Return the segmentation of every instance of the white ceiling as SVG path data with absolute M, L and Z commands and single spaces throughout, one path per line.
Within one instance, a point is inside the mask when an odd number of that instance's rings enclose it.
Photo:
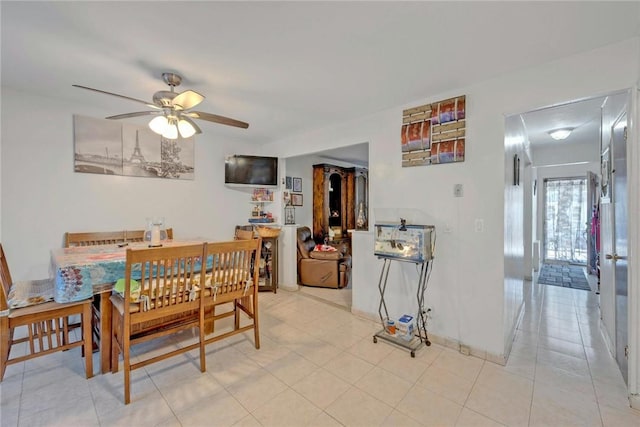
M 149 101 L 156 90 L 166 89 L 160 73 L 171 70 L 184 76 L 181 89 L 193 89 L 208 97 L 197 109 L 250 122 L 246 130 L 199 121 L 205 134 L 262 144 L 308 130 L 412 102 L 519 69 L 640 35 L 640 2 L 148 2 L 1 2 L 1 86 L 74 101 L 80 114 L 84 106 L 103 107 L 108 115 L 140 111 L 140 104 L 71 87 L 80 84 Z

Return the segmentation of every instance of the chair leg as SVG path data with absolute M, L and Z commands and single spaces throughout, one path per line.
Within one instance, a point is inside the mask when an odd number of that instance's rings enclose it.
M 199 311 L 199 339 L 200 361 L 200 366 L 201 372 L 206 372 L 205 334 L 205 309 L 201 308 Z
M 84 306 L 82 317 L 83 343 L 82 349 L 84 350 L 85 364 L 86 378 L 91 378 L 93 375 L 93 354 L 92 350 L 93 346 L 92 315 L 92 304 L 87 302 Z
M 124 403 L 129 405 L 130 401 L 130 374 L 131 370 L 130 361 L 130 350 L 129 348 L 130 344 L 128 336 L 122 336 L 123 346 L 124 372 Z
M 119 363 L 119 357 L 120 343 L 118 334 L 119 330 L 118 317 L 117 313 L 114 312 L 112 315 L 111 340 L 111 373 L 118 373 Z M 121 338 L 121 332 L 120 335 Z
M 252 298 L 253 302 L 253 316 L 254 334 L 255 348 L 260 350 L 259 322 L 258 319 L 259 318 L 258 307 L 258 301 L 257 292 L 254 291 Z
M 240 301 L 239 299 L 235 299 L 233 302 L 234 318 L 234 330 L 238 330 L 240 327 L 240 311 L 241 311 L 239 307 Z
M 10 352 L 11 346 L 12 335 L 9 327 L 9 321 L 7 316 L 0 316 L 0 343 L 1 347 L 0 352 L 0 382 L 3 380 Z

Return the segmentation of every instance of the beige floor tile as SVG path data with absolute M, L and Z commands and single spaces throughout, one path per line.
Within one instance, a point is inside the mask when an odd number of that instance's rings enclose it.
M 476 381 L 475 385 L 525 399 L 531 399 L 533 391 L 533 380 L 508 372 L 503 367 L 490 363 L 485 363 Z
M 476 379 L 485 361 L 472 356 L 466 356 L 449 349 L 444 349 L 437 359 L 433 362 L 432 366 L 447 370 L 452 373 L 472 381 Z
M 350 353 L 365 360 L 371 364 L 376 365 L 395 349 L 393 346 L 379 340 L 378 343 L 373 343 L 372 336 L 370 337 L 363 338 L 347 350 Z
M 344 352 L 331 360 L 324 365 L 324 369 L 332 373 L 347 382 L 353 384 L 374 368 L 374 365 L 366 361 L 347 352 Z
M 331 373 L 323 369 L 318 369 L 301 380 L 292 386 L 292 389 L 299 393 L 319 408 L 324 409 L 336 400 L 350 388 L 350 384 Z
M 539 346 L 537 356 L 537 364 L 547 366 L 563 370 L 572 374 L 582 376 L 590 376 L 588 362 L 584 359 L 568 355 L 540 347 Z
M 319 368 L 317 365 L 295 352 L 292 351 L 282 357 L 262 367 L 286 384 L 290 386 L 309 376 Z
M 486 417 L 467 408 L 463 408 L 459 417 L 456 423 L 456 427 L 500 427 L 505 425 Z
M 511 395 L 488 388 L 476 385 L 474 386 L 466 403 L 465 407 L 470 409 L 500 423 L 511 426 L 527 426 L 530 412 L 531 398 L 526 398 L 516 395 Z
M 294 351 L 319 366 L 323 366 L 331 360 L 343 352 L 344 351 L 332 344 L 318 339 L 316 339 L 309 342 L 293 347 Z
M 89 395 L 82 398 L 71 397 L 71 399 L 59 401 L 57 405 L 40 411 L 22 410 L 18 425 L 28 427 L 55 425 L 64 426 L 99 426 L 98 416 L 93 405 L 93 400 Z M 5 427 L 4 418 L 4 414 L 1 414 L 2 424 Z
M 569 393 L 574 393 L 583 394 L 591 398 L 595 398 L 594 390 L 592 380 L 589 375 L 579 375 L 544 364 L 546 365 L 537 365 L 535 379 L 536 385 L 546 385 L 554 387 Z
M 589 395 L 585 393 L 569 393 L 562 389 L 542 383 L 536 382 L 534 389 L 533 399 L 531 405 L 531 413 L 530 426 L 563 425 L 600 426 L 602 425 L 598 406 L 594 394 Z
M 171 408 L 175 413 L 179 413 L 192 406 L 197 402 L 208 400 L 213 396 L 218 394 L 225 389 L 210 375 L 205 374 L 197 377 L 185 378 L 184 380 L 170 384 L 158 386 L 160 392 Z
M 473 386 L 474 381 L 458 376 L 449 371 L 435 366 L 430 366 L 419 378 L 417 383 L 421 386 L 439 395 L 455 402 L 461 405 L 465 403 Z
M 594 379 L 593 383 L 595 390 L 598 403 L 601 408 L 604 405 L 625 411 L 631 406 L 628 398 L 628 391 L 623 381 L 615 384 Z M 640 416 L 640 411 L 637 412 Z
M 291 426 L 313 426 L 315 421 L 321 414 L 322 410 L 291 389 L 287 389 L 256 410 L 251 413 L 258 421 L 261 425 L 266 426 L 282 427 Z
M 379 367 L 375 367 L 359 380 L 355 384 L 355 386 L 393 407 L 401 401 L 414 384 L 394 374 Z
M 219 383 L 226 387 L 230 386 L 256 374 L 260 370 L 260 366 L 248 357 L 231 347 L 226 347 L 214 352 L 207 352 L 206 360 L 207 366 L 207 372 L 211 374 Z
M 513 354 L 509 356 L 507 363 L 504 367 L 505 371 L 530 379 L 534 379 L 535 376 L 536 362 L 535 356 L 522 356 Z
M 228 386 L 227 390 L 250 412 L 261 406 L 288 388 L 287 385 L 268 372 L 263 370 L 259 370 L 250 376 L 243 379 Z
M 544 339 L 541 338 L 538 343 L 539 347 L 541 347 L 563 354 L 581 359 L 586 360 L 586 356 L 583 345 L 547 336 L 544 336 Z
M 326 408 L 325 412 L 342 424 L 346 426 L 357 426 L 368 427 L 382 424 L 387 417 L 392 412 L 393 408 L 388 405 L 357 388 L 353 386 L 345 392 L 341 398 L 334 401 L 330 406 Z
M 132 400 L 130 404 L 124 405 L 122 397 L 119 398 L 119 404 L 113 406 L 106 412 L 102 414 L 98 413 L 100 425 L 119 426 L 154 426 L 170 419 L 175 416 L 170 407 L 162 397 L 158 391 L 142 396 L 136 395 L 132 395 Z
M 233 425 L 235 427 L 261 427 L 261 424 L 257 421 L 253 415 L 249 414 Z
M 629 408 L 630 407 L 622 409 L 605 405 L 600 405 L 600 411 L 604 427 L 636 427 L 640 425 L 640 411 Z
M 418 357 L 412 358 L 409 351 L 396 348 L 378 364 L 378 366 L 408 381 L 413 384 L 425 371 L 432 362 L 426 357 Z
M 233 425 L 249 415 L 249 413 L 231 394 L 224 390 L 220 390 L 215 393 L 199 400 L 193 400 L 190 402 L 201 402 L 179 410 L 174 410 L 179 421 L 184 426 L 213 425 L 212 420 L 215 420 L 215 426 L 229 426 Z M 206 404 L 201 403 L 206 401 Z
M 387 417 L 381 425 L 385 427 L 418 427 L 422 425 L 420 423 L 399 411 L 393 410 L 391 414 Z
M 396 408 L 399 411 L 425 426 L 454 426 L 462 410 L 462 406 L 452 401 L 423 388 L 420 386 L 414 386 L 405 396 Z

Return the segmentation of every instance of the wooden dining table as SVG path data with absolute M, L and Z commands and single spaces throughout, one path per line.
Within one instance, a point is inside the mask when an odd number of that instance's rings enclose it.
M 117 244 L 72 247 L 51 249 L 51 274 L 55 278 L 54 301 L 62 303 L 76 301 L 94 297 L 94 318 L 98 328 L 101 373 L 111 372 L 111 337 L 112 307 L 110 296 L 116 281 L 125 277 L 126 253 L 127 248 L 149 248 L 148 242 L 131 242 L 125 245 Z M 173 240 L 163 241 L 162 246 L 179 246 L 197 244 L 202 244 L 206 240 Z

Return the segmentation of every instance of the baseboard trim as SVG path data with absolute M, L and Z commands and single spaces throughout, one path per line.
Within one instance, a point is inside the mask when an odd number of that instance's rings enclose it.
M 636 410 L 640 410 L 640 395 L 638 394 L 630 394 L 629 397 L 630 407 Z

